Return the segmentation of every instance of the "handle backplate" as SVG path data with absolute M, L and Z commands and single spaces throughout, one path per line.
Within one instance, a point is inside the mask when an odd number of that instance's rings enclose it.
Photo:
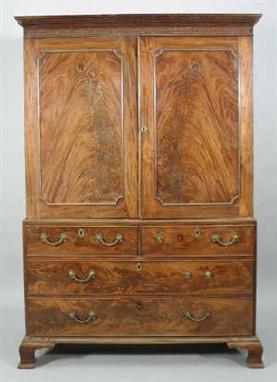
M 205 279 L 210 279 L 214 277 L 214 273 L 213 271 L 208 269 L 209 270 L 205 270 L 203 275 Z
M 116 234 L 116 238 L 111 242 L 108 242 L 104 240 L 101 233 L 97 233 L 95 237 L 96 241 L 101 244 L 107 247 L 111 247 L 124 242 L 124 238 L 120 233 Z
M 90 311 L 86 319 L 80 319 L 73 310 L 68 315 L 69 318 L 73 321 L 80 324 L 86 324 L 93 320 L 97 319 L 96 314 L 93 310 L 91 311 Z
M 211 240 L 212 241 L 216 243 L 221 246 L 226 247 L 227 247 L 231 246 L 239 241 L 239 235 L 235 233 L 236 234 L 233 234 L 230 240 L 225 242 L 226 241 L 223 241 L 219 235 L 212 235 Z
M 155 240 L 158 244 L 162 244 L 164 241 L 164 237 L 162 233 L 159 233 L 155 235 Z
M 209 313 L 208 311 L 203 314 L 202 317 L 198 318 L 196 318 L 190 310 L 186 310 L 184 314 L 185 318 L 190 320 L 194 322 L 199 322 L 197 323 L 203 322 L 209 319 L 211 315 L 210 311 Z
M 92 269 L 88 272 L 87 276 L 81 277 L 78 276 L 74 270 L 70 269 L 68 272 L 68 276 L 73 280 L 79 283 L 86 283 L 95 278 L 95 273 Z
M 192 277 L 192 272 L 190 271 L 184 271 L 183 275 L 186 280 L 190 280 Z
M 49 240 L 49 239 L 46 233 L 41 233 L 40 238 L 41 242 L 45 243 L 46 244 L 52 246 L 57 246 L 61 244 L 67 240 L 67 235 L 65 233 L 61 233 L 58 240 L 54 241 Z

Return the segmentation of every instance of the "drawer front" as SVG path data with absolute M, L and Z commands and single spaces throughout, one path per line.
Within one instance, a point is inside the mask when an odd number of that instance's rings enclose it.
M 239 293 L 248 294 L 252 293 L 253 281 L 253 262 L 249 260 L 233 261 L 177 261 L 94 261 L 85 259 L 81 260 L 51 260 L 31 259 L 26 262 L 27 291 L 29 295 L 42 294 L 91 293 L 112 293 L 123 294 L 146 293 L 204 293 L 216 294 Z
M 254 253 L 254 226 L 185 226 L 178 226 L 174 227 L 144 227 L 142 230 L 142 250 L 144 255 L 202 255 L 229 254 L 249 255 Z
M 251 299 L 180 299 L 155 299 L 151 298 L 129 299 L 53 299 L 33 299 L 28 301 L 28 314 L 27 329 L 28 335 L 37 336 L 154 336 L 188 336 L 251 335 L 253 330 L 253 305 Z
M 53 255 L 64 254 L 72 254 L 76 255 L 83 254 L 103 254 L 132 255 L 137 253 L 137 227 L 89 227 L 33 226 L 25 226 L 26 250 L 26 254 L 49 254 Z

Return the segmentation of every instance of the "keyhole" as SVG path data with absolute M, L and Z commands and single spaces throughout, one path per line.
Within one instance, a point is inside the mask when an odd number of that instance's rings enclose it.
M 85 234 L 85 230 L 81 228 L 80 228 L 78 232 L 79 237 L 84 237 Z
M 142 126 L 141 129 L 141 133 L 145 134 L 147 131 L 147 127 L 146 126 Z
M 196 238 L 200 237 L 201 233 L 201 230 L 198 228 L 196 228 L 195 231 L 195 236 Z
M 138 270 L 136 271 L 141 271 L 142 269 L 142 264 L 141 263 L 137 263 L 136 269 Z

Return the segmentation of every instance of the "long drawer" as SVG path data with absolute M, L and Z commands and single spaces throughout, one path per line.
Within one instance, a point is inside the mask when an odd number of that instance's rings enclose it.
M 29 295 L 44 294 L 89 293 L 112 293 L 123 294 L 146 293 L 180 293 L 225 294 L 252 293 L 253 281 L 253 262 L 249 260 L 234 261 L 230 260 L 200 260 L 190 261 L 186 260 L 156 261 L 107 261 L 82 259 L 78 260 L 66 259 L 62 260 L 40 259 L 36 258 L 26 261 L 26 267 L 27 291 Z
M 137 227 L 132 227 L 120 226 L 114 227 L 104 226 L 106 227 L 98 226 L 93 227 L 59 226 L 31 225 L 25 227 L 25 253 L 27 254 L 72 255 L 88 255 L 92 254 L 117 255 L 133 255 L 137 253 L 138 238 L 137 237 Z
M 210 226 L 164 226 L 142 227 L 142 253 L 145 255 L 204 255 L 216 255 L 233 254 L 246 255 L 253 254 L 254 250 L 254 226 L 237 226 L 239 225 L 229 226 L 218 225 Z
M 139 299 L 109 299 L 94 299 L 90 298 L 76 299 L 32 299 L 28 301 L 27 310 L 28 319 L 27 328 L 27 334 L 33 336 L 159 336 L 190 336 L 249 335 L 253 334 L 253 306 L 252 299 L 243 298 L 239 299 L 228 298 L 222 299 L 187 299 L 171 298 L 155 299 L 146 297 Z

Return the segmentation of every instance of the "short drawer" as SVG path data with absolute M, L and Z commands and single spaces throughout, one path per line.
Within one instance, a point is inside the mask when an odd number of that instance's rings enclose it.
M 26 270 L 27 290 L 28 295 L 84 293 L 107 293 L 124 294 L 147 293 L 161 294 L 168 293 L 233 294 L 251 294 L 253 286 L 253 264 L 252 260 L 230 261 L 210 261 L 206 260 L 186 261 L 97 261 L 84 259 L 76 260 L 45 260 L 33 259 L 26 261 Z
M 36 336 L 135 336 L 225 336 L 248 335 L 253 334 L 253 304 L 251 299 L 242 298 L 238 299 L 231 298 L 219 299 L 188 299 L 170 298 L 157 299 L 144 297 L 140 299 L 126 299 L 94 299 L 90 298 L 74 299 L 32 299 L 28 301 L 27 310 L 27 335 Z
M 254 230 L 253 226 L 237 226 L 199 226 L 153 227 L 144 227 L 142 230 L 142 252 L 146 255 L 200 255 L 233 254 L 246 255 L 253 254 L 254 250 Z
M 31 226 L 25 226 L 25 245 L 27 254 L 48 254 L 55 255 L 64 254 L 68 255 L 72 254 L 76 255 L 89 254 L 103 254 L 107 255 L 111 254 L 132 255 L 137 253 L 137 227 L 103 227 L 97 226 L 93 227 L 59 226 Z

